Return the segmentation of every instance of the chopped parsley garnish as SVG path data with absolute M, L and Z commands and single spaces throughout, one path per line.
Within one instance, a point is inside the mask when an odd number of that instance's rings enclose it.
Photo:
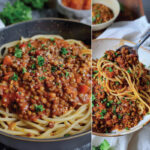
M 43 66 L 44 64 L 44 58 L 42 56 L 38 56 L 37 58 L 38 60 L 38 64 L 39 66 Z
M 99 18 L 100 16 L 100 14 L 96 14 L 96 16 L 94 17 Z
M 28 53 L 34 52 L 36 49 L 33 47 Z
M 94 107 L 94 104 L 92 102 L 92 107 Z
M 76 58 L 78 56 L 75 56 L 71 55 L 70 57 L 72 58 Z
M 56 40 L 54 38 L 50 38 L 50 41 L 54 42 Z
M 105 68 L 109 70 L 109 72 L 113 72 L 113 69 L 110 67 Z
M 103 116 L 104 118 L 104 116 L 107 112 L 107 110 L 105 109 L 103 109 L 100 114 L 102 118 Z
M 113 53 L 115 54 L 115 56 L 119 55 L 116 53 L 118 52 Z
M 96 17 L 92 17 L 92 22 L 95 22 L 96 21 Z
M 71 135 L 69 134 L 65 134 L 64 137 L 69 137 Z
M 15 52 L 14 56 L 18 57 L 16 58 L 21 58 L 22 56 L 22 50 L 18 48 L 15 48 Z
M 129 130 L 129 128 L 127 127 L 124 129 Z
M 106 54 L 105 53 L 104 58 L 107 58 L 108 55 Z
M 148 85 L 150 85 L 150 82 L 148 81 L 145 83 Z
M 56 72 L 57 68 L 58 67 L 52 66 L 51 69 L 52 74 L 54 72 Z
M 57 85 L 59 85 L 59 83 L 54 83 Z
M 103 77 L 102 76 L 100 77 L 101 81 L 103 81 Z
M 18 80 L 18 76 L 15 72 L 14 75 L 9 79 L 16 81 Z
M 42 46 L 42 48 L 46 46 L 44 44 L 40 45 Z
M 122 115 L 118 114 L 118 119 L 122 119 Z
M 41 77 L 39 77 L 40 82 L 41 81 L 47 78 L 43 76 Z
M 45 70 L 44 68 L 43 72 L 47 72 L 46 68 Z
M 116 106 L 114 106 L 113 109 L 113 113 L 116 114 Z
M 28 47 L 31 48 L 32 47 L 30 42 L 29 44 L 28 42 Z
M 103 103 L 107 101 L 107 98 L 106 98 L 102 100 L 101 103 Z
M 69 72 L 66 72 L 65 75 L 66 79 L 69 75 Z
M 31 67 L 31 69 L 36 69 L 36 65 L 34 64 L 32 64 Z
M 127 72 L 130 73 L 132 72 L 128 69 Z
M 45 110 L 43 107 L 43 105 L 35 105 L 35 111 L 37 112 L 41 112 Z
M 116 80 L 115 85 L 119 85 L 119 82 L 117 81 Z
M 99 72 L 96 70 L 92 72 L 95 73 L 95 74 Z
M 121 101 L 118 101 L 117 103 L 118 105 L 121 104 Z
M 23 74 L 27 72 L 26 68 L 23 68 L 22 71 Z
M 62 55 L 66 55 L 68 52 L 66 48 L 61 48 L 60 54 L 61 53 Z
M 60 67 L 63 67 L 63 64 L 60 64 Z
M 96 99 L 94 94 L 92 94 L 92 101 L 94 101 Z

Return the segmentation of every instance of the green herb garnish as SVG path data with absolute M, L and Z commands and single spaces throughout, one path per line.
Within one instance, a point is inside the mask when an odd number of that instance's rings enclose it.
M 32 47 L 30 42 L 29 44 L 28 42 L 28 47 L 31 48 Z
M 23 74 L 27 72 L 26 68 L 23 68 L 22 71 Z
M 92 94 L 92 101 L 94 101 L 96 99 L 94 94 Z
M 71 135 L 69 134 L 65 134 L 64 137 L 69 137 Z
M 14 75 L 9 79 L 16 81 L 18 80 L 18 76 L 15 72 Z
M 18 57 L 16 58 L 21 58 L 22 56 L 22 50 L 18 48 L 15 48 L 15 51 L 14 56 Z
M 66 72 L 65 75 L 66 79 L 69 75 L 69 72 Z
M 43 105 L 35 105 L 35 111 L 37 112 L 41 112 L 45 110 L 43 107 Z
M 52 66 L 51 69 L 52 74 L 54 72 L 56 72 L 57 68 L 58 67 Z
M 109 72 L 113 72 L 113 69 L 110 67 L 105 68 L 109 70 Z
M 42 76 L 43 77 L 39 77 L 40 82 L 41 81 L 46 79 L 46 77 Z
M 62 55 L 66 55 L 68 52 L 66 48 L 61 48 L 60 54 L 61 53 Z
M 32 64 L 31 67 L 31 69 L 36 69 L 36 64 Z
M 38 60 L 38 64 L 39 66 L 43 66 L 44 64 L 44 58 L 42 56 L 38 56 L 37 58 Z
M 132 72 L 128 69 L 127 72 L 130 73 Z

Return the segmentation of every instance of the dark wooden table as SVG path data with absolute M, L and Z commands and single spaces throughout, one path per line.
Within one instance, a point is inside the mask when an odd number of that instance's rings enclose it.
M 134 20 L 144 15 L 144 10 L 142 0 L 119 0 L 121 9 L 120 13 L 117 19 L 115 20 L 117 21 L 121 21 Z M 104 30 L 101 30 L 99 31 L 93 31 L 92 37 L 94 38 L 92 39 L 96 39 Z

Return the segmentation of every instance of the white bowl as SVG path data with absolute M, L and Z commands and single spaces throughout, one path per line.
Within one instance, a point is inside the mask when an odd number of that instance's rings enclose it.
M 107 39 L 97 39 L 92 41 L 92 56 L 95 60 L 96 58 L 98 59 L 103 56 L 106 51 L 112 49 L 110 50 L 115 50 L 123 45 L 135 46 L 135 43 L 129 41 L 118 39 L 111 39 L 105 38 Z M 150 114 L 146 114 L 143 118 L 137 125 L 133 127 L 128 130 L 125 129 L 121 130 L 114 130 L 110 133 L 100 133 L 92 132 L 93 134 L 94 135 L 107 137 L 120 136 L 132 133 L 140 129 L 144 126 L 150 122 Z M 150 63 L 150 51 L 142 47 L 140 47 L 138 51 L 139 61 L 145 65 L 147 69 L 150 69 L 149 67 Z
M 74 9 L 67 7 L 62 4 L 62 0 L 57 0 L 56 7 L 59 13 L 64 14 L 62 15 L 68 16 L 66 17 L 73 19 L 71 18 L 76 19 L 81 19 L 91 16 L 91 9 L 89 10 L 80 10 Z
M 92 30 L 95 31 L 101 30 L 108 27 L 109 26 L 113 23 L 118 16 L 120 12 L 120 6 L 118 0 L 92 0 L 92 4 L 99 3 L 104 5 L 111 9 L 113 11 L 114 17 L 110 20 L 104 23 L 92 25 Z

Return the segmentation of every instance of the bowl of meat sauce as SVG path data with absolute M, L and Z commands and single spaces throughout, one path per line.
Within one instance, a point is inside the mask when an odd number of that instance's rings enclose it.
M 60 13 L 63 15 L 67 16 L 69 18 L 78 19 L 82 19 L 90 16 L 91 14 L 91 0 L 57 0 L 57 9 L 59 12 Z
M 113 23 L 118 16 L 120 11 L 120 7 L 118 1 L 116 0 L 110 0 L 112 1 L 106 0 L 93 0 L 92 5 L 92 30 L 95 31 L 101 30 L 108 27 L 109 26 Z

